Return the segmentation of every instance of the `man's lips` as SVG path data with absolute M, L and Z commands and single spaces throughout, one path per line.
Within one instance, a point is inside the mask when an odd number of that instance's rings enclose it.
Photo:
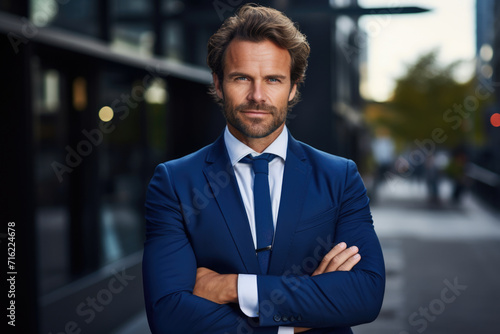
M 242 110 L 241 112 L 246 114 L 253 115 L 263 115 L 270 114 L 270 112 L 263 110 Z

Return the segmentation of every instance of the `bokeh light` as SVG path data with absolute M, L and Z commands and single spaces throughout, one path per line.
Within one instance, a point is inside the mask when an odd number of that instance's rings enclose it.
M 99 117 L 102 121 L 107 122 L 111 121 L 113 119 L 114 113 L 113 109 L 108 106 L 103 106 L 99 111 Z
M 491 117 L 490 119 L 490 123 L 495 127 L 500 127 L 500 113 L 494 113 Z

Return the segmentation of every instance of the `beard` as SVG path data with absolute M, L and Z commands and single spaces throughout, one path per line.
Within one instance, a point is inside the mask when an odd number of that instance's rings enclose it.
M 251 138 L 263 138 L 268 136 L 278 129 L 285 121 L 287 116 L 288 106 L 287 104 L 280 108 L 268 104 L 246 103 L 233 107 L 228 101 L 224 101 L 223 112 L 226 121 L 237 130 L 246 137 Z M 244 110 L 260 110 L 268 112 L 271 116 L 271 119 L 265 118 L 266 119 L 258 118 L 243 118 L 241 112 Z

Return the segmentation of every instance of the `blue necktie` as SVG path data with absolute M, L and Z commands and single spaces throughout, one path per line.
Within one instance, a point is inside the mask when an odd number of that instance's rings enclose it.
M 254 174 L 254 185 L 253 189 L 254 197 L 254 204 L 257 244 L 256 252 L 261 269 L 263 273 L 267 273 L 272 246 L 274 232 L 274 228 L 270 193 L 268 173 L 268 168 L 269 162 L 273 160 L 277 155 L 265 153 L 255 157 L 249 155 L 240 160 L 240 162 L 247 163 L 252 163 Z

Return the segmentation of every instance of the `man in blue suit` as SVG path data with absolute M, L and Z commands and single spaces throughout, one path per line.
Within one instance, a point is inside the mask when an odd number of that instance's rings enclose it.
M 294 139 L 285 126 L 287 111 L 298 101 L 298 86 L 304 78 L 309 50 L 307 41 L 290 20 L 280 12 L 270 8 L 244 5 L 234 17 L 229 18 L 209 41 L 207 61 L 213 72 L 213 95 L 222 106 L 227 125 L 223 134 L 212 144 L 183 158 L 159 164 L 148 188 L 146 204 L 147 226 L 143 268 L 145 298 L 149 324 L 153 333 L 352 333 L 350 326 L 372 321 L 378 316 L 382 302 L 385 283 L 383 256 L 374 230 L 365 188 L 353 162 L 317 150 Z

